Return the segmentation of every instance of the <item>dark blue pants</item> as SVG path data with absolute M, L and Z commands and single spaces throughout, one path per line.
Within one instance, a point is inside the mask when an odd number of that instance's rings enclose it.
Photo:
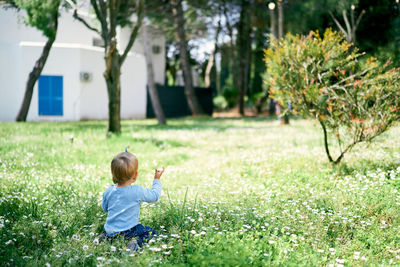
M 139 224 L 129 229 L 121 232 L 117 234 L 112 237 L 107 237 L 111 240 L 113 240 L 118 237 L 123 236 L 125 240 L 129 240 L 135 237 L 137 241 L 139 246 L 142 247 L 144 243 L 151 239 L 153 236 L 157 234 L 156 230 L 150 227 L 142 225 L 143 224 Z

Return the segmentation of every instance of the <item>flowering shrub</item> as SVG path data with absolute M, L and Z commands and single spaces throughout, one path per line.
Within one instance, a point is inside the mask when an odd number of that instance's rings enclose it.
M 274 40 L 269 48 L 265 53 L 267 72 L 265 79 L 271 95 L 284 105 L 289 101 L 293 104 L 294 112 L 304 116 L 316 118 L 322 127 L 324 134 L 324 144 L 329 161 L 336 164 L 340 162 L 344 154 L 359 142 L 370 141 L 390 128 L 400 117 L 400 73 L 398 69 L 390 67 L 390 59 L 383 65 L 373 58 L 364 61 L 360 60 L 362 55 L 358 50 L 345 41 L 343 34 L 327 29 L 322 38 L 317 31 L 304 36 L 287 35 L 282 41 Z M 337 140 L 340 151 L 339 155 L 335 160 L 329 151 L 328 138 L 329 134 Z

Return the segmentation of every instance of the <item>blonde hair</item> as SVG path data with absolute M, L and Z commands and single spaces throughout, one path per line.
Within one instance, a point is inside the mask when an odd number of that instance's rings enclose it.
M 128 152 L 122 152 L 115 156 L 111 162 L 111 169 L 113 182 L 120 185 L 124 183 L 133 177 L 136 173 L 138 169 L 138 161 L 136 157 L 132 154 Z

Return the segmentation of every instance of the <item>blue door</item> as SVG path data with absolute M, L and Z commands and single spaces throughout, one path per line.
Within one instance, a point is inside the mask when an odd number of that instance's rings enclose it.
M 63 76 L 59 76 L 41 75 L 38 82 L 38 95 L 39 115 L 50 115 L 63 116 Z

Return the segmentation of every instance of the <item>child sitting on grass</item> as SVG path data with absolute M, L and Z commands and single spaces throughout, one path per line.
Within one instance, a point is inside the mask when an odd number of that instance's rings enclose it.
M 136 181 L 138 174 L 138 160 L 134 155 L 128 152 L 124 152 L 115 156 L 111 163 L 111 170 L 114 184 L 109 187 L 103 194 L 102 209 L 108 213 L 104 228 L 105 232 L 103 235 L 112 240 L 122 235 L 127 240 L 134 239 L 128 244 L 127 248 L 134 250 L 138 250 L 138 244 L 141 248 L 143 243 L 151 238 L 156 234 L 156 230 L 147 226 L 139 225 L 139 218 L 140 204 L 142 201 L 147 202 L 157 202 L 161 194 L 161 186 L 160 178 L 164 171 L 164 168 L 160 169 L 156 169 L 152 189 L 150 189 L 137 185 L 131 185 Z

